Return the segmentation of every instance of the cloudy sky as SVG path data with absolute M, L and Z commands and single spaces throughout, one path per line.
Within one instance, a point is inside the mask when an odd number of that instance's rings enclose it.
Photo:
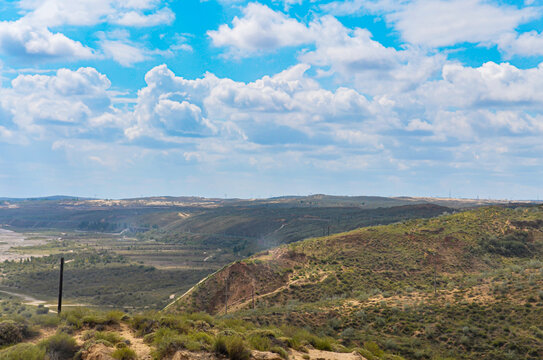
M 527 199 L 543 197 L 543 0 L 356 0 L 338 1 L 276 0 L 261 2 L 224 0 L 0 0 L 0 196 L 20 197 L 59 194 L 115 198 L 152 195 L 191 195 L 229 197 L 264 197 L 291 194 L 326 193 L 330 194 L 444 196 Z

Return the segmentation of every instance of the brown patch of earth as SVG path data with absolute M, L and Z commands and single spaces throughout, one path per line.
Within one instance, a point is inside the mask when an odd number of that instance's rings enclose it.
M 131 329 L 125 324 L 121 324 L 120 335 L 125 339 L 130 341 L 129 347 L 136 352 L 137 359 L 142 360 L 148 360 L 152 359 L 151 354 L 151 349 L 148 345 L 144 343 L 143 338 L 135 337 Z
M 306 353 L 304 353 L 293 350 L 290 351 L 289 359 L 298 360 L 368 360 L 359 354 L 355 352 L 349 353 L 340 353 L 311 349 Z

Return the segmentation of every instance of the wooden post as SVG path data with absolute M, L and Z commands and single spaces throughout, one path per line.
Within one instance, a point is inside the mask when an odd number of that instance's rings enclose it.
M 61 257 L 60 268 L 59 291 L 58 302 L 58 314 L 62 313 L 61 312 L 62 302 L 63 282 L 63 273 L 64 263 L 64 259 L 65 258 Z

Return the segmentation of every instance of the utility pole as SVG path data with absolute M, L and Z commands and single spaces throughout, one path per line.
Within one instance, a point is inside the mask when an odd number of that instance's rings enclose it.
M 60 316 L 62 304 L 63 280 L 63 276 L 64 262 L 64 257 L 61 257 L 60 268 L 59 290 L 58 303 L 58 307 L 57 311 Z
M 253 282 L 252 293 L 252 307 L 254 311 L 255 308 L 255 287 Z
M 434 257 L 434 296 L 438 297 L 437 296 L 437 261 L 435 255 Z
M 225 284 L 225 315 L 227 315 L 228 307 L 228 277 L 226 277 Z

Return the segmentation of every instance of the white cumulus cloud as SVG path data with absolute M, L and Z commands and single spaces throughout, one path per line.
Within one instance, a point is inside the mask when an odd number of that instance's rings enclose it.
M 100 56 L 97 52 L 77 41 L 69 38 L 61 32 L 54 32 L 50 29 L 65 26 L 90 26 L 105 23 L 133 27 L 143 27 L 170 24 L 175 19 L 175 15 L 167 6 L 163 6 L 161 1 L 151 0 L 134 1 L 114 0 L 46 0 L 42 1 L 30 0 L 24 0 L 19 3 L 22 15 L 17 21 L 0 21 L 0 52 L 6 55 L 30 61 L 35 61 L 51 59 L 58 60 L 76 60 L 94 58 Z M 129 65 L 142 60 L 142 55 L 135 46 L 131 46 L 126 42 L 118 42 L 114 43 L 110 41 L 102 44 L 106 54 L 120 63 Z
M 2 98 L 0 102 L 2 109 L 11 115 L 11 121 L 14 128 L 29 135 L 44 136 L 61 133 L 74 134 L 87 131 L 94 117 L 102 116 L 106 113 L 112 113 L 111 98 L 107 91 L 111 84 L 105 75 L 99 73 L 93 68 L 81 68 L 75 71 L 67 69 L 60 69 L 53 75 L 20 75 L 11 82 L 11 88 L 5 88 L 1 90 Z
M 519 25 L 537 16 L 539 12 L 534 8 L 519 9 L 512 6 L 496 5 L 480 0 L 418 0 L 408 3 L 386 16 L 407 42 L 423 46 L 438 47 L 452 45 L 465 42 L 493 42 L 501 34 L 512 31 Z
M 274 11 L 267 6 L 257 3 L 250 3 L 244 9 L 242 18 L 235 17 L 232 21 L 232 27 L 225 24 L 221 25 L 217 31 L 207 31 L 214 45 L 218 47 L 227 47 L 231 49 L 231 54 L 237 56 L 244 56 L 256 53 L 263 53 L 275 50 L 282 47 L 301 45 L 312 41 L 314 37 L 306 26 L 282 13 Z
M 12 22 L 5 21 L 0 23 L 0 52 L 22 58 L 29 58 L 76 59 L 87 59 L 94 56 L 94 52 L 89 48 L 83 45 L 79 42 L 71 39 L 60 33 L 53 33 L 46 28 L 42 28 L 31 26 L 27 21 L 20 20 Z

